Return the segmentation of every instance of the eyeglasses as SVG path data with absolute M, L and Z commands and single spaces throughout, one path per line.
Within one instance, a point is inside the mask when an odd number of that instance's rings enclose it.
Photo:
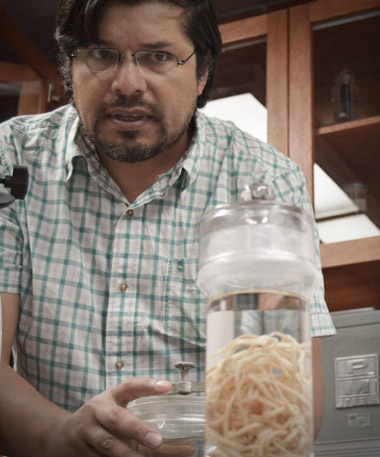
M 87 48 L 85 49 L 79 49 L 71 54 L 71 57 L 77 58 L 79 63 L 83 64 L 92 72 L 105 72 L 115 70 L 118 64 L 122 63 L 124 59 L 128 54 L 120 54 L 116 49 L 96 48 Z M 140 68 L 148 70 L 153 73 L 162 75 L 168 73 L 177 67 L 185 64 L 196 52 L 196 49 L 185 60 L 180 60 L 175 56 L 169 53 L 162 51 L 148 51 L 143 50 L 134 52 L 130 55 L 134 63 Z

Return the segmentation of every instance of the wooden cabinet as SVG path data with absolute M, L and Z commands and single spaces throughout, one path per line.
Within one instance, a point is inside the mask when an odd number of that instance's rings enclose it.
M 329 170 L 338 184 L 343 184 L 352 177 L 365 183 L 368 189 L 368 215 L 379 226 L 380 182 L 379 160 L 380 150 L 379 116 L 380 112 L 380 68 L 379 64 L 380 46 L 380 2 L 373 0 L 364 1 L 321 0 L 289 9 L 290 39 L 290 103 L 289 120 L 290 156 L 303 166 L 309 183 L 309 191 L 313 190 L 312 169 L 315 160 Z M 380 309 L 380 236 L 350 241 L 320 245 L 326 286 L 326 299 L 331 310 L 373 306 Z M 346 66 L 356 76 L 359 94 L 357 119 L 335 124 L 332 114 L 330 91 L 334 83 L 334 76 Z M 301 128 L 302 119 L 308 119 Z
M 259 39 L 265 39 L 265 81 L 266 85 L 265 104 L 268 110 L 268 141 L 297 162 L 303 170 L 307 179 L 309 194 L 313 196 L 313 168 L 315 161 L 330 173 L 339 186 L 353 179 L 360 180 L 368 188 L 367 215 L 379 228 L 380 224 L 380 10 L 380 0 L 317 0 L 272 13 L 222 24 L 221 28 L 224 46 L 242 46 Z M 329 244 L 321 244 L 321 255 L 325 279 L 327 303 L 331 311 L 363 307 L 374 307 L 380 310 L 380 236 Z M 355 75 L 358 88 L 358 111 L 356 117 L 345 122 L 334 122 L 331 100 L 331 93 L 335 76 L 346 67 Z M 249 59 L 242 53 L 240 59 Z
M 0 7 L 0 40 L 2 47 L 2 55 L 6 54 L 9 58 L 0 61 L 0 84 L 7 86 L 6 94 L 0 93 L 1 98 L 0 119 L 3 120 L 16 114 L 33 114 L 51 110 L 59 105 L 62 92 L 59 74 L 56 66 L 37 48 L 33 42 L 13 21 Z

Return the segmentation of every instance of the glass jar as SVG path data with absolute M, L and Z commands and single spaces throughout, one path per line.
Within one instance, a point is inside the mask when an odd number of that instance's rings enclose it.
M 335 79 L 335 84 L 332 90 L 332 102 L 334 122 L 342 122 L 352 120 L 357 118 L 358 89 L 357 89 L 355 77 L 346 70 L 342 70 Z
M 201 245 L 198 284 L 208 297 L 206 359 L 206 432 L 205 455 L 209 457 L 281 457 L 285 456 L 304 457 L 313 455 L 312 373 L 310 322 L 310 300 L 316 274 L 313 219 L 310 215 L 299 208 L 269 201 L 264 198 L 218 207 L 205 214 L 201 224 Z

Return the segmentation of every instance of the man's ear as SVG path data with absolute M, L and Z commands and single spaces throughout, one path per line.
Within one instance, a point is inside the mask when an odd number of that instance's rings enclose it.
M 202 93 L 204 89 L 207 82 L 209 73 L 209 69 L 206 69 L 204 73 L 199 77 L 198 82 L 198 95 L 199 97 Z

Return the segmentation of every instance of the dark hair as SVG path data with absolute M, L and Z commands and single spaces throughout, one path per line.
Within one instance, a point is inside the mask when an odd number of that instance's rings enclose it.
M 71 53 L 79 47 L 88 45 L 97 41 L 97 30 L 99 11 L 108 0 L 61 0 L 58 10 L 56 31 L 55 36 L 58 46 L 58 65 L 62 76 L 65 91 L 70 98 L 73 94 L 72 87 L 72 60 Z M 185 31 L 196 49 L 197 63 L 197 75 L 198 79 L 208 68 L 208 80 L 202 93 L 197 100 L 197 107 L 203 107 L 210 98 L 215 75 L 216 62 L 220 54 L 222 45 L 215 12 L 209 0 L 154 0 L 173 4 L 182 8 L 184 12 L 183 17 L 183 23 Z M 118 0 L 122 3 L 134 5 L 152 0 Z

